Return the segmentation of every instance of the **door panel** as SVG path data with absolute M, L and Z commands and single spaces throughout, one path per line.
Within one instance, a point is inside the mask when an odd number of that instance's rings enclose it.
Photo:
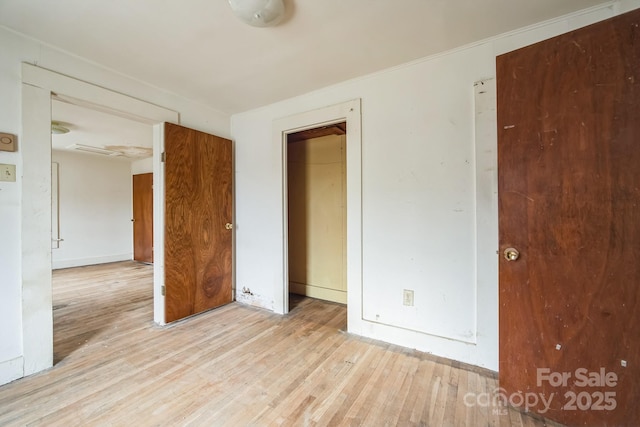
M 500 383 L 509 397 L 515 393 L 541 393 L 553 399 L 547 412 L 542 402 L 529 408 L 568 425 L 638 425 L 640 421 L 640 335 L 637 330 L 640 319 L 640 86 L 640 11 L 636 11 L 497 57 L 498 107 L 499 220 L 500 237 L 499 288 Z M 606 385 L 583 385 L 582 376 L 603 370 L 618 377 Z M 511 246 L 521 252 L 517 261 L 508 261 L 502 253 Z M 566 376 L 566 381 L 555 382 L 556 374 Z
M 176 125 L 165 123 L 165 291 L 165 322 L 171 322 L 228 303 L 232 301 L 232 231 L 225 226 L 232 222 L 232 144 L 229 140 Z
M 133 175 L 133 230 L 134 252 L 134 260 L 142 262 L 153 263 L 153 173 Z

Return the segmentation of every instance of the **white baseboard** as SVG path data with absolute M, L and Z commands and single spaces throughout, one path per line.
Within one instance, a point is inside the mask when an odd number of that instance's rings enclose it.
M 93 257 L 77 259 L 61 260 L 56 260 L 52 261 L 52 269 L 56 270 L 57 269 L 69 268 L 83 266 L 101 264 L 109 263 L 114 262 L 132 260 L 134 255 L 131 252 L 126 254 L 110 255 L 109 256 Z
M 0 385 L 6 384 L 20 378 L 24 377 L 23 368 L 24 363 L 23 361 L 23 357 L 19 355 L 19 357 L 12 359 L 6 361 L 0 362 Z

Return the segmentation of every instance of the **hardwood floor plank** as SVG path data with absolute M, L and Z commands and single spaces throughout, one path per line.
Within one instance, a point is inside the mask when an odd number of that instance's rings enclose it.
M 384 370 L 389 360 L 393 358 L 394 354 L 388 350 L 388 345 L 381 348 L 376 348 L 378 355 L 370 364 L 368 368 L 369 372 L 363 385 L 362 391 L 352 405 L 350 409 L 345 416 L 345 421 L 352 425 L 364 425 L 364 421 L 376 398 L 378 393 L 377 385 L 378 381 L 384 374 Z
M 422 409 L 424 405 L 424 398 L 431 376 L 433 362 L 420 358 L 417 354 L 418 362 L 416 364 L 415 370 L 411 378 L 411 383 L 407 393 L 407 398 L 398 416 L 398 425 L 417 425 L 421 418 Z
M 407 363 L 411 363 L 404 352 L 399 348 L 395 346 L 389 349 L 394 352 L 396 356 L 393 360 L 388 363 L 383 376 L 380 377 L 375 387 L 379 390 L 376 400 L 364 421 L 366 425 L 370 425 L 378 423 L 385 425 L 395 425 L 402 406 L 406 397 L 407 390 L 401 388 L 409 369 Z
M 460 368 L 460 364 L 417 351 L 346 334 L 346 309 L 343 305 L 306 298 L 298 300 L 289 314 L 282 316 L 263 310 L 235 303 L 195 316 L 167 327 L 153 325 L 152 267 L 135 261 L 54 271 L 54 342 L 55 366 L 49 370 L 0 387 L 0 425 L 5 426 L 310 426 L 488 426 L 544 426 L 546 421 L 509 408 L 508 415 L 501 415 L 482 405 L 464 405 L 465 393 L 493 392 L 498 382 L 491 375 Z

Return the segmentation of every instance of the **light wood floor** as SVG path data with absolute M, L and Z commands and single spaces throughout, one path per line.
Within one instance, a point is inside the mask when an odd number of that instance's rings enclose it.
M 484 393 L 497 388 L 497 380 L 490 374 L 462 369 L 459 364 L 438 359 L 423 353 L 346 334 L 346 308 L 342 305 L 310 299 L 295 299 L 295 307 L 287 317 L 234 303 L 165 328 L 154 326 L 152 319 L 152 267 L 127 261 L 108 265 L 54 271 L 54 349 L 56 365 L 48 371 L 0 387 L 0 426 L 42 425 L 51 426 L 271 426 L 349 425 L 374 426 L 543 426 L 545 422 L 509 409 L 464 404 L 466 393 Z

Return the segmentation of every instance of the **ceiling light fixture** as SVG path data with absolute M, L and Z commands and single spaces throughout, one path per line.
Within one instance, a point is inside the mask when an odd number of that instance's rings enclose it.
M 70 132 L 70 129 L 62 125 L 60 122 L 52 121 L 51 124 L 51 133 L 54 134 L 65 134 Z
M 249 25 L 257 27 L 262 27 L 275 26 L 280 22 L 284 15 L 285 10 L 283 0 L 228 0 L 232 10 L 236 17 Z
M 96 154 L 104 155 L 113 157 L 116 156 L 121 156 L 124 154 L 121 152 L 102 148 L 83 144 L 72 144 L 67 147 L 67 149 L 81 151 Z

